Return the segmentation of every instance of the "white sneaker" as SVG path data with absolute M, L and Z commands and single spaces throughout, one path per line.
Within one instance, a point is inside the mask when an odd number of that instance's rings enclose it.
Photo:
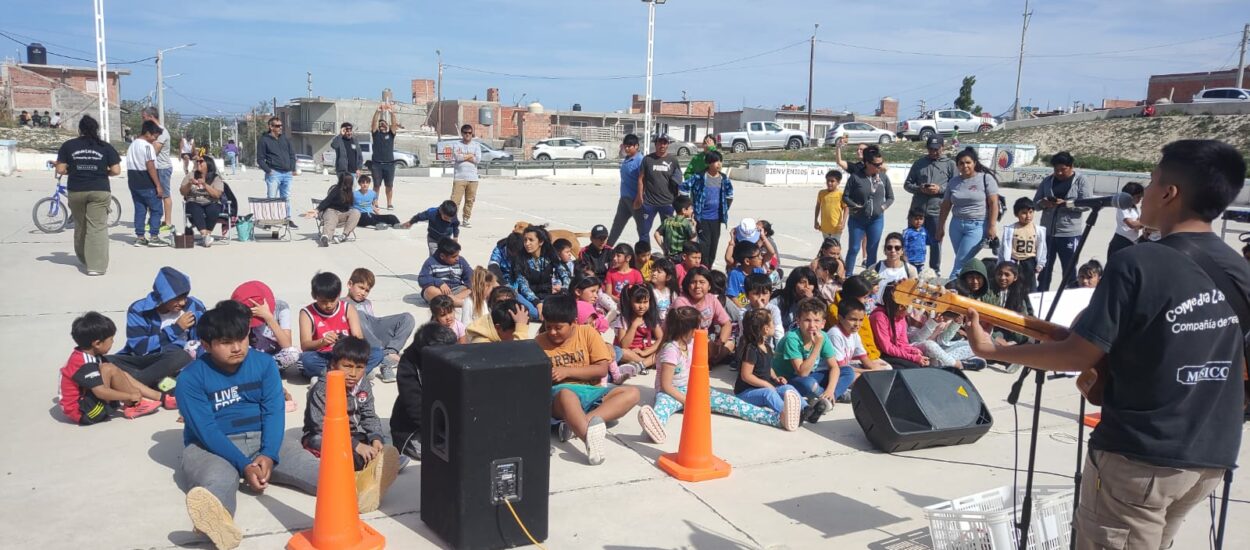
M 207 536 L 218 550 L 227 550 L 236 548 L 242 540 L 242 532 L 235 524 L 231 515 L 216 497 L 210 492 L 202 487 L 194 487 L 186 494 L 186 507 L 195 530 Z
M 797 392 L 793 391 L 786 391 L 783 397 L 783 409 L 781 413 L 782 426 L 785 431 L 795 431 L 799 426 L 801 422 L 801 415 L 803 400 Z
M 666 440 L 666 430 L 651 405 L 644 405 L 639 409 L 638 420 L 648 438 L 654 443 L 661 444 Z
M 214 240 L 211 235 L 204 235 L 203 240 L 203 246 L 206 248 L 211 247 Z
M 603 420 L 596 416 L 590 418 L 585 439 L 585 444 L 589 465 L 598 465 L 603 463 L 605 458 L 603 453 L 606 435 L 606 426 Z

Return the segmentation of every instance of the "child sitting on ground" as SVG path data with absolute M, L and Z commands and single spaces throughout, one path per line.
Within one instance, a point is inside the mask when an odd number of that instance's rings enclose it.
M 590 236 L 590 244 L 582 248 L 579 257 L 579 263 L 590 268 L 596 277 L 601 280 L 606 276 L 609 269 L 614 251 L 608 244 L 609 231 L 604 225 L 597 225 L 592 228 Z
M 553 418 L 563 421 L 561 431 L 567 431 L 584 441 L 589 464 L 598 465 L 604 461 L 604 446 L 606 435 L 605 422 L 620 419 L 639 402 L 640 394 L 636 387 L 629 386 L 605 387 L 598 385 L 607 373 L 613 354 L 598 332 L 590 327 L 576 324 L 577 310 L 575 300 L 571 295 L 559 294 L 548 298 L 544 305 L 545 331 L 535 339 L 538 344 L 552 360 L 551 376 L 553 383 L 551 391 Z
M 709 331 L 709 340 L 708 359 L 709 365 L 717 365 L 729 359 L 733 355 L 734 345 L 732 339 L 732 322 L 719 297 L 711 292 L 712 287 L 709 278 L 712 274 L 706 267 L 698 266 L 692 268 L 681 282 L 682 294 L 674 303 L 673 307 L 691 306 L 699 312 L 699 328 Z
M 654 305 L 657 310 L 658 320 L 662 323 L 673 301 L 679 294 L 675 264 L 667 258 L 658 258 L 653 263 L 651 275 L 649 279 L 655 299 Z
M 692 364 L 694 333 L 698 327 L 700 314 L 695 308 L 684 306 L 671 311 L 666 321 L 665 331 L 667 335 L 659 354 L 659 365 L 655 385 L 655 400 L 652 406 L 643 405 L 639 410 L 638 419 L 645 433 L 652 442 L 659 444 L 667 440 L 665 426 L 671 415 L 683 409 Z M 714 412 L 792 431 L 799 426 L 799 411 L 793 410 L 794 404 L 784 413 L 751 404 L 727 393 L 713 390 L 710 392 L 711 410 Z
M 576 260 L 573 255 L 572 242 L 567 239 L 562 238 L 554 240 L 552 245 L 559 259 L 556 269 L 559 272 L 553 281 L 553 292 L 559 292 L 563 290 L 559 284 L 559 280 L 572 280 L 577 273 L 576 264 Z
M 323 376 L 330 362 L 332 348 L 340 337 L 348 335 L 363 339 L 363 332 L 356 309 L 340 298 L 342 291 L 341 280 L 334 273 L 320 272 L 311 280 L 311 294 L 314 302 L 302 309 L 299 320 L 301 354 L 300 359 L 300 371 L 308 378 Z M 381 363 L 383 357 L 381 349 L 373 348 L 367 366 L 370 372 Z
M 728 271 L 725 292 L 725 296 L 740 308 L 745 307 L 747 303 L 746 288 L 745 281 L 750 274 L 763 274 L 767 277 L 766 271 L 762 265 L 762 256 L 757 244 L 745 241 L 736 243 L 733 255 L 735 264 L 733 268 Z
M 379 377 L 384 382 L 395 382 L 394 370 L 398 362 L 400 353 L 416 326 L 415 320 L 411 314 L 406 312 L 380 317 L 375 314 L 372 303 L 368 297 L 376 282 L 376 278 L 372 271 L 366 268 L 357 268 L 350 274 L 347 295 L 349 305 L 354 305 L 366 341 L 373 347 L 380 348 L 383 354 Z
M 1017 264 L 1027 292 L 1034 292 L 1037 287 L 1037 276 L 1044 268 L 1047 255 L 1046 244 L 1046 227 L 1033 224 L 1034 212 L 1034 203 L 1029 197 L 1022 197 L 1013 203 L 1013 210 L 1017 219 L 1017 223 L 1004 225 L 997 256 L 1000 263 L 1009 261 Z
M 331 352 L 330 371 L 343 371 L 345 379 L 345 388 L 348 396 L 347 405 L 354 468 L 358 473 L 383 452 L 391 455 L 383 461 L 391 461 L 398 465 L 399 457 L 396 447 L 385 446 L 385 437 L 380 419 L 375 409 L 375 403 L 371 382 L 365 377 L 366 365 L 370 352 L 370 345 L 365 340 L 350 336 L 345 336 L 336 342 Z M 306 449 L 320 458 L 321 452 L 327 392 L 327 377 L 322 377 L 308 389 L 301 443 Z
M 492 289 L 487 298 L 486 303 L 488 315 L 484 315 L 478 318 L 466 327 L 466 337 L 470 343 L 493 342 L 508 340 L 523 340 L 531 338 L 529 324 L 530 318 L 527 308 L 517 300 L 516 290 L 510 287 L 501 285 Z M 503 319 L 504 313 L 498 311 L 501 303 L 508 303 L 507 320 Z M 518 314 L 511 306 L 519 306 L 524 310 L 523 314 Z
M 444 295 L 450 298 L 456 307 L 460 307 L 470 295 L 471 291 L 473 269 L 461 255 L 461 245 L 456 240 L 446 237 L 439 241 L 423 265 L 418 277 L 418 283 L 422 290 L 422 297 L 429 303 L 437 296 Z
M 421 326 L 416 330 L 412 343 L 403 352 L 398 368 L 398 394 L 394 402 L 390 422 L 391 438 L 392 444 L 403 454 L 413 460 L 422 461 L 421 431 L 423 398 L 423 387 L 421 371 L 421 353 L 424 348 L 431 346 L 453 345 L 457 342 L 456 335 L 449 328 L 431 321 Z
M 751 311 L 762 310 L 768 312 L 773 328 L 769 333 L 767 344 L 773 349 L 785 332 L 785 326 L 779 309 L 776 303 L 772 301 L 772 284 L 767 275 L 757 273 L 748 276 L 745 283 L 747 303 L 747 309 L 743 316 L 744 322 L 746 317 Z
M 431 321 L 437 323 L 450 329 L 456 334 L 458 343 L 466 343 L 466 326 L 455 316 L 455 307 L 450 297 L 443 295 L 434 297 L 430 302 L 429 307 L 431 314 Z
M 708 275 L 709 291 L 716 296 L 730 319 L 730 331 L 729 342 L 736 342 L 738 334 L 739 324 L 742 317 L 743 309 L 736 301 L 726 297 L 727 275 L 719 270 L 711 270 Z M 718 328 L 714 327 L 710 330 L 710 335 L 718 336 Z
M 371 187 L 372 180 L 369 175 L 360 175 L 358 179 L 359 188 L 353 191 L 353 207 L 360 212 L 360 218 L 356 226 L 365 227 L 373 227 L 377 230 L 385 230 L 402 222 L 392 214 L 378 214 L 378 192 Z
M 677 276 L 676 284 L 680 287 L 685 278 L 685 275 L 692 269 L 696 267 L 703 266 L 702 262 L 703 254 L 697 243 L 686 243 L 682 249 L 682 254 L 678 257 L 672 258 L 675 265 L 675 269 Z
M 656 367 L 656 353 L 659 349 L 663 334 L 657 310 L 654 306 L 654 298 L 650 286 L 643 284 L 625 286 L 622 292 L 621 305 L 621 313 L 611 327 L 615 330 L 614 344 L 620 355 L 618 362 L 624 362 L 632 365 L 637 373 L 645 373 L 647 369 Z
M 1033 310 L 1019 265 L 1011 263 L 998 263 L 995 267 L 991 284 L 994 298 L 993 304 L 1027 316 L 1034 316 Z M 1008 345 L 1025 343 L 1029 341 L 1028 337 L 1014 332 L 997 329 L 992 332 L 992 336 L 999 345 Z
M 638 285 L 644 282 L 641 273 L 632 267 L 634 252 L 630 245 L 622 243 L 615 247 L 612 259 L 612 269 L 608 272 L 603 280 L 604 289 L 619 303 L 622 289 L 627 285 Z
M 294 346 L 291 328 L 291 309 L 285 301 L 275 299 L 270 287 L 261 281 L 248 281 L 240 285 L 232 292 L 231 299 L 247 307 L 252 314 L 249 325 L 248 344 L 251 349 L 272 356 L 281 372 L 299 362 L 300 349 Z M 285 385 L 283 388 L 286 412 L 294 412 L 297 406 Z
M 1102 265 L 1097 259 L 1092 259 L 1081 265 L 1078 269 L 1075 285 L 1078 288 L 1094 288 L 1098 286 L 1103 270 Z
M 430 208 L 413 216 L 409 221 L 399 226 L 406 230 L 416 223 L 427 222 L 427 244 L 430 256 L 435 256 L 440 241 L 445 238 L 458 240 L 460 222 L 457 217 L 457 203 L 450 200 L 445 200 L 437 207 Z
M 487 268 L 476 266 L 473 270 L 469 295 L 462 303 L 459 320 L 467 326 L 488 312 L 489 308 L 487 302 L 490 294 L 499 284 L 497 276 Z
M 851 299 L 837 304 L 840 321 L 826 333 L 834 347 L 839 367 L 851 367 L 856 374 L 877 370 L 892 370 L 892 366 L 883 359 L 871 359 L 860 335 L 860 329 L 867 317 L 864 305 L 858 300 Z M 840 398 L 840 402 L 850 402 L 849 388 Z
M 121 402 L 123 415 L 129 420 L 157 412 L 164 401 L 168 408 L 176 408 L 176 401 L 173 397 L 142 384 L 124 370 L 106 361 L 105 356 L 112 347 L 117 328 L 112 320 L 93 310 L 74 320 L 71 327 L 71 334 L 76 346 L 66 363 L 60 370 L 59 401 L 62 412 L 72 422 L 84 426 L 108 421 L 114 409 L 110 402 Z
M 191 283 L 188 276 L 171 267 L 163 267 L 159 271 L 152 285 L 152 293 L 128 306 L 126 318 L 126 344 L 119 354 L 110 358 L 109 362 L 127 371 L 143 385 L 167 391 L 173 387 L 173 378 L 198 355 L 200 342 L 197 334 L 196 325 L 205 308 L 202 302 L 190 295 Z
M 611 325 L 604 314 L 596 305 L 600 295 L 602 286 L 598 278 L 587 274 L 575 280 L 571 290 L 577 301 L 577 324 L 582 325 L 587 325 L 592 327 L 602 335 L 610 329 Z
M 842 249 L 839 239 L 834 237 L 828 237 L 823 240 L 821 245 L 815 258 L 811 261 L 810 266 L 814 270 L 817 268 L 820 258 L 826 257 L 837 258 L 839 261 L 839 270 L 836 275 L 838 280 L 845 280 L 847 276 L 845 270 L 845 263 L 842 259 Z
M 654 261 L 650 242 L 645 240 L 641 240 L 634 244 L 634 251 L 633 268 L 641 273 L 643 281 L 649 281 Z
M 893 292 L 897 283 L 893 282 L 886 286 L 882 302 L 869 316 L 877 346 L 881 350 L 882 359 L 896 368 L 915 368 L 929 366 L 930 362 L 920 349 L 909 342 L 906 308 L 895 301 Z
M 742 324 L 742 336 L 738 344 L 740 366 L 734 389 L 735 395 L 743 401 L 759 407 L 766 407 L 780 414 L 783 422 L 797 426 L 801 419 L 802 409 L 807 406 L 797 389 L 787 383 L 786 379 L 773 372 L 774 348 L 772 342 L 778 339 L 774 322 L 767 310 L 753 309 L 745 315 Z
M 840 290 L 843 279 L 837 274 L 845 271 L 840 258 L 827 256 L 816 258 L 814 270 L 817 280 L 817 286 L 816 295 L 829 304 L 835 304 L 837 295 Z
M 774 360 L 773 369 L 777 375 L 783 377 L 804 396 L 808 398 L 809 410 L 806 420 L 814 423 L 833 407 L 833 403 L 849 388 L 855 377 L 854 369 L 838 365 L 836 353 L 828 336 L 823 330 L 826 306 L 819 298 L 805 298 L 797 305 L 795 326 L 781 339 Z

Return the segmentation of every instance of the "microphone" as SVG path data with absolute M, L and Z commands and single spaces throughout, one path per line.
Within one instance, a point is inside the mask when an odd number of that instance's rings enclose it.
M 1111 195 L 1082 199 L 1078 199 L 1071 202 L 1072 207 L 1080 207 L 1097 209 L 1110 206 L 1119 209 L 1125 209 L 1132 208 L 1134 204 L 1133 198 L 1127 193 L 1122 192 Z

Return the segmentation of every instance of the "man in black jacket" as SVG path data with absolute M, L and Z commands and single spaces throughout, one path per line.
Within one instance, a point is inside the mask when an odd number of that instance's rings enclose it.
M 296 224 L 290 219 L 291 208 L 290 195 L 290 187 L 295 166 L 295 154 L 292 145 L 289 140 L 283 133 L 283 122 L 275 116 L 269 119 L 268 124 L 270 131 L 260 137 L 257 146 L 257 165 L 264 172 L 267 189 L 267 197 L 272 198 L 280 196 L 286 201 L 288 214 L 287 225 L 291 228 L 297 228 Z
M 362 157 L 360 149 L 353 135 L 353 125 L 349 122 L 343 122 L 340 127 L 340 133 L 330 144 L 336 155 L 335 167 L 336 175 L 351 174 L 355 185 L 359 174 Z

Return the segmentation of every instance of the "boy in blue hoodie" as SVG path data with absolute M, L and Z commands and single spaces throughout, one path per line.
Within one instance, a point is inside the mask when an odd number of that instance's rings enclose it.
M 162 381 L 167 377 L 175 377 L 196 355 L 199 344 L 196 327 L 198 319 L 206 311 L 203 303 L 190 295 L 191 286 L 189 276 L 167 265 L 158 272 L 149 295 L 132 303 L 127 312 L 126 323 L 126 345 L 118 355 L 109 356 L 109 361 L 130 373 L 137 380 L 149 387 L 168 390 L 168 383 L 162 388 Z
M 264 492 L 271 482 L 291 487 L 311 495 L 316 495 L 320 462 L 296 442 L 283 443 L 284 419 L 283 394 L 279 372 L 272 356 L 250 349 L 248 341 L 250 310 L 237 302 L 227 299 L 201 317 L 197 331 L 206 352 L 182 373 L 176 391 L 185 423 L 180 469 L 189 489 L 186 499 L 188 513 L 196 530 L 206 535 L 218 549 L 236 548 L 243 535 L 233 520 L 240 477 L 256 493 Z M 357 476 L 357 494 L 376 494 L 380 489 L 378 476 Z

